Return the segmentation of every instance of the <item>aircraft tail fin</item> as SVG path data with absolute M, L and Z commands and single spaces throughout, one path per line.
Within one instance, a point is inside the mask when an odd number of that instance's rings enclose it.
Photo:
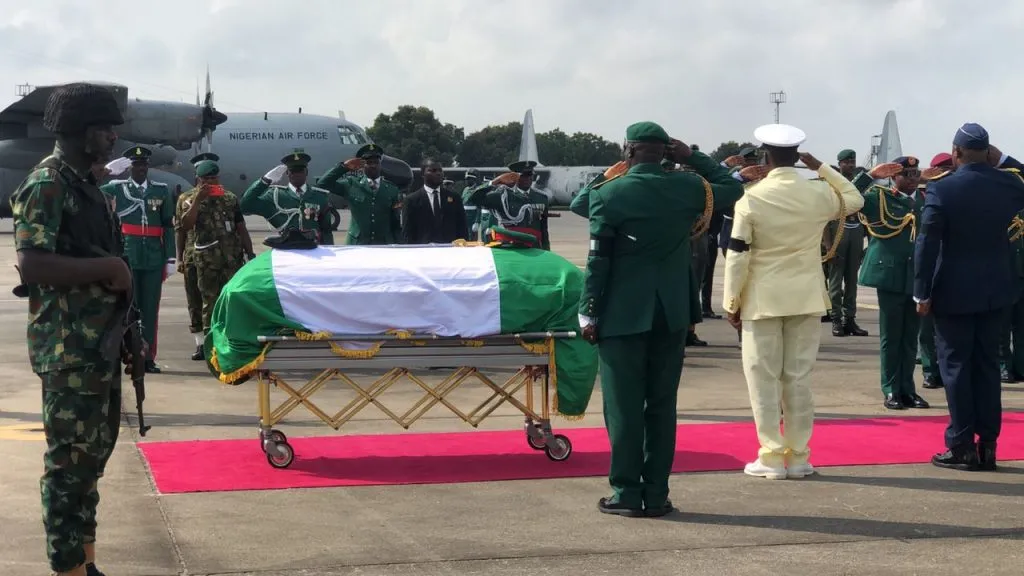
M 875 164 L 879 164 L 890 162 L 903 155 L 901 141 L 895 111 L 891 110 L 886 113 L 882 131 L 880 135 L 877 150 L 874 155 Z
M 519 152 L 519 161 L 532 161 L 537 163 L 537 166 L 541 166 L 539 159 L 533 120 L 532 109 L 528 109 L 525 114 L 523 122 L 523 128 Z

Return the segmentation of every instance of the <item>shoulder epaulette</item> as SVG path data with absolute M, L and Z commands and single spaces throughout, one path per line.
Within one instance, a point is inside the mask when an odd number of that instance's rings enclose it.
M 167 187 L 167 184 L 163 182 L 156 181 L 150 180 L 150 184 L 156 186 Z
M 126 183 L 129 182 L 129 179 L 113 179 L 106 183 L 108 184 L 112 184 L 121 185 Z
M 322 192 L 326 194 L 330 194 L 330 192 L 326 189 L 315 186 L 310 186 L 309 189 L 314 190 Z
M 927 183 L 929 183 L 937 181 L 950 175 L 953 172 L 950 170 L 948 170 L 936 176 L 927 180 Z

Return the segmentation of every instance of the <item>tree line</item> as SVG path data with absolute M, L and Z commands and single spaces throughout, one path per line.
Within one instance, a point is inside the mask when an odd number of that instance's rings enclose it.
M 424 158 L 434 158 L 448 168 L 457 162 L 459 166 L 505 166 L 517 160 L 523 127 L 521 121 L 489 126 L 467 135 L 464 128 L 440 121 L 431 109 L 422 106 L 402 105 L 392 114 L 379 114 L 367 131 L 373 141 L 383 147 L 388 155 L 401 159 L 414 168 L 418 167 Z M 544 164 L 554 166 L 609 166 L 622 159 L 621 145 L 592 133 L 580 132 L 568 134 L 558 128 L 536 135 L 538 155 Z M 709 155 L 719 161 L 752 144 L 729 141 L 722 144 Z

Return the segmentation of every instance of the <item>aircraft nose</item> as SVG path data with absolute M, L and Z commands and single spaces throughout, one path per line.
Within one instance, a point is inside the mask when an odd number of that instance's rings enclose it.
M 213 129 L 227 120 L 227 115 L 214 109 L 208 107 L 203 109 L 203 129 Z

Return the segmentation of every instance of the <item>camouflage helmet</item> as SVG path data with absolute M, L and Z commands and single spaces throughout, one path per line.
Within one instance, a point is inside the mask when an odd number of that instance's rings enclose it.
M 83 134 L 89 126 L 100 125 L 122 125 L 124 121 L 122 114 L 112 93 L 104 87 L 86 83 L 73 83 L 57 87 L 48 98 L 43 118 L 43 124 L 46 129 L 57 134 Z

